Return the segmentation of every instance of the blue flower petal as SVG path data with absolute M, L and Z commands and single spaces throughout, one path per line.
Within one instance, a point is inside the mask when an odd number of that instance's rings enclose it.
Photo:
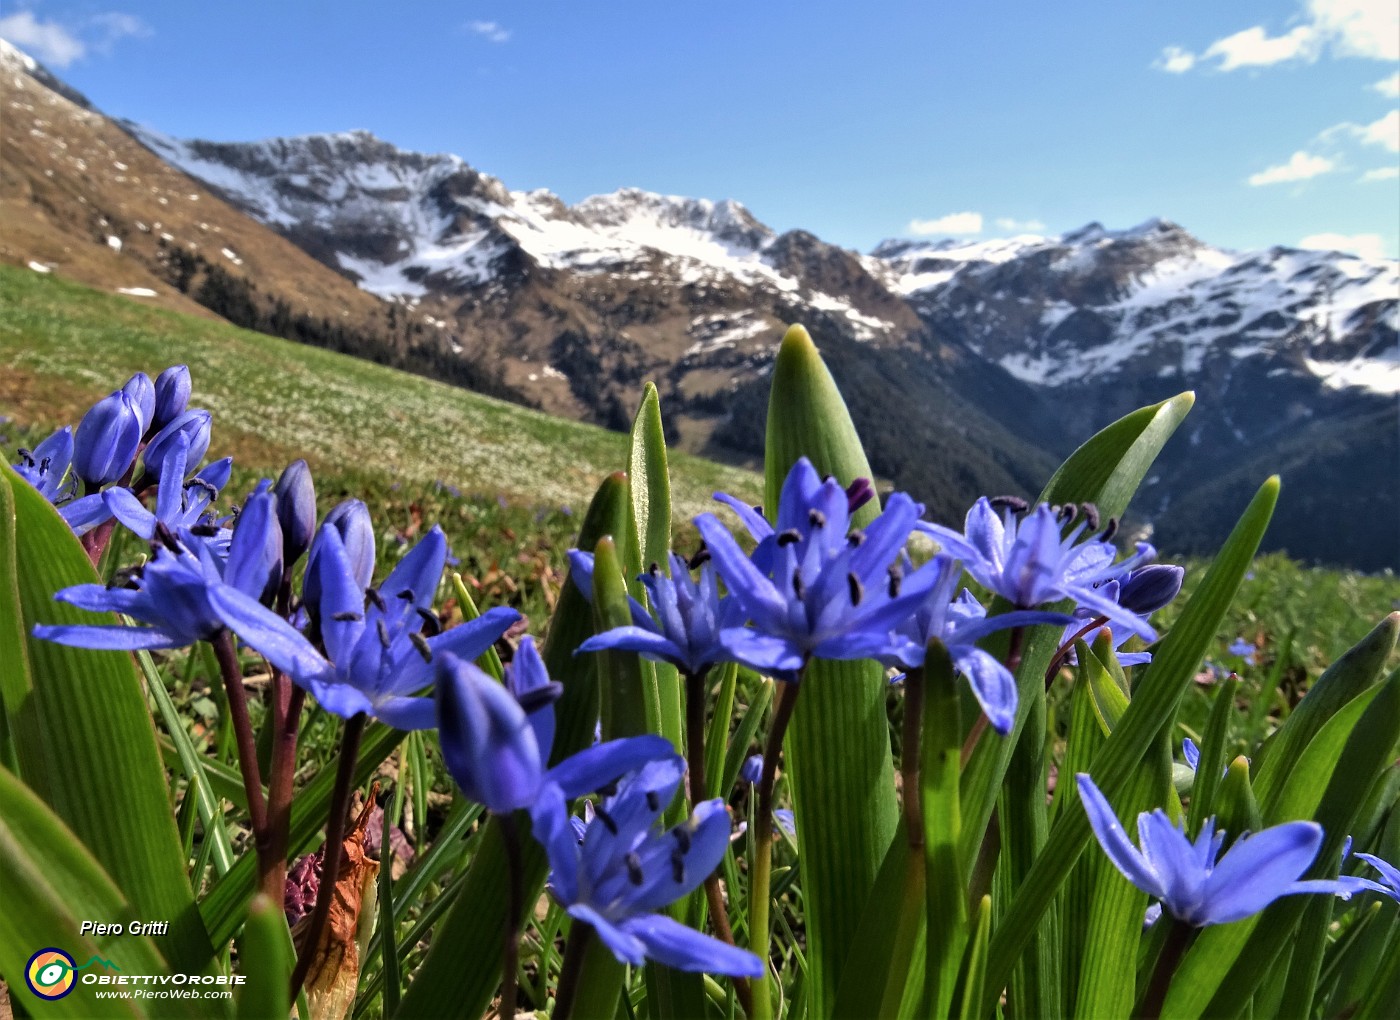
M 1274 900 L 1288 884 L 1295 881 L 1314 861 L 1324 837 L 1321 827 L 1312 822 L 1291 822 L 1266 829 L 1256 834 L 1238 840 L 1216 866 L 1205 883 L 1204 896 L 1204 916 L 1196 923 L 1209 924 L 1228 923 L 1257 913 Z
M 643 735 L 613 740 L 592 746 L 571 756 L 549 770 L 546 776 L 547 780 L 559 786 L 566 798 L 570 800 L 601 789 L 629 772 L 640 768 L 649 762 L 659 758 L 671 759 L 676 757 L 674 749 L 669 741 L 658 735 Z M 673 767 L 678 782 L 680 772 Z
M 639 941 L 645 948 L 646 957 L 678 970 L 728 975 L 734 977 L 759 978 L 764 972 L 762 961 L 755 955 L 689 928 L 670 918 L 659 914 L 645 914 L 624 920 L 620 926 L 623 932 Z
M 70 646 L 106 650 L 130 650 L 178 648 L 191 643 L 182 636 L 172 634 L 157 628 L 141 628 L 109 625 L 36 625 L 32 632 L 36 638 Z
M 645 946 L 639 938 L 622 930 L 586 904 L 574 903 L 567 908 L 569 914 L 577 920 L 591 925 L 596 931 L 604 944 L 620 962 L 634 966 L 639 966 L 645 961 Z
M 1077 773 L 1076 778 L 1079 794 L 1096 837 L 1110 860 L 1133 885 L 1154 897 L 1162 898 L 1165 890 L 1160 879 L 1129 839 L 1111 806 L 1087 774 Z

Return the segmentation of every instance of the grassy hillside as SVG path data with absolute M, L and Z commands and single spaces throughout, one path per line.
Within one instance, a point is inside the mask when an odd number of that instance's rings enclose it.
M 85 408 L 140 369 L 153 373 L 172 363 L 188 363 L 195 381 L 195 403 L 214 412 L 215 430 L 211 456 L 230 454 L 242 465 L 269 472 L 302 455 L 317 469 L 339 472 L 349 469 L 374 481 L 421 487 L 444 486 L 553 506 L 585 504 L 603 476 L 626 465 L 626 436 L 556 418 L 348 356 L 140 304 L 140 300 L 110 295 L 22 268 L 0 265 L 0 362 L 9 367 L 0 377 L 0 412 L 24 422 L 48 426 L 75 421 Z M 756 474 L 677 454 L 671 461 L 677 517 L 687 517 L 710 505 L 710 494 L 718 488 L 756 499 L 763 486 Z

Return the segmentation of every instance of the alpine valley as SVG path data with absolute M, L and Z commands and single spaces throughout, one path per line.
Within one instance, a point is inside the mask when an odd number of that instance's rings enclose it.
M 1149 477 L 1129 521 L 1174 555 L 1216 549 L 1257 483 L 1281 473 L 1284 496 L 1264 544 L 1301 558 L 1371 570 L 1400 567 L 1400 262 L 1281 247 L 1239 253 L 1214 247 L 1165 219 L 1116 230 L 1095 223 L 1059 237 L 1023 236 L 974 243 L 891 240 L 862 255 L 798 230 L 776 233 L 737 202 L 664 196 L 629 188 L 568 205 L 547 191 L 518 192 L 453 155 L 419 155 L 361 131 L 236 143 L 171 138 L 150 128 L 111 120 L 25 55 L 0 41 L 0 102 L 5 124 L 0 157 L 0 259 L 178 309 L 397 365 L 569 417 L 625 428 L 646 380 L 659 385 L 668 430 L 682 448 L 722 460 L 753 462 L 761 451 L 770 359 L 786 322 L 808 326 L 838 380 L 879 476 L 925 501 L 933 518 L 952 523 L 979 493 L 1032 496 L 1075 443 L 1133 408 L 1193 388 L 1197 405 Z

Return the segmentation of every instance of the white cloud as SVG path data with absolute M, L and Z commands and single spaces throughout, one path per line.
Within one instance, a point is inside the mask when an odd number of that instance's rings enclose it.
M 959 212 L 932 219 L 923 220 L 917 219 L 911 221 L 907 228 L 908 232 L 917 235 L 952 234 L 980 234 L 983 229 L 983 216 L 978 212 Z
M 1393 152 L 1400 152 L 1400 109 L 1391 111 L 1383 117 L 1361 129 L 1360 137 L 1363 143 L 1381 145 Z
M 87 21 L 85 27 L 91 30 L 93 49 L 103 53 L 109 52 L 116 42 L 124 38 L 133 37 L 139 38 L 151 35 L 151 29 L 139 18 L 133 15 L 116 12 L 108 12 L 92 16 Z
M 1003 231 L 1014 232 L 1035 233 L 1045 231 L 1045 224 L 1039 220 L 1033 219 L 1021 221 L 1006 217 L 1002 217 L 995 220 L 996 227 Z
M 1363 183 L 1400 179 L 1400 166 L 1391 166 L 1379 168 L 1366 171 L 1359 180 Z
M 1336 165 L 1333 160 L 1326 157 L 1313 155 L 1303 151 L 1299 151 L 1294 153 L 1287 163 L 1276 165 L 1248 177 L 1248 184 L 1255 186 L 1302 181 L 1332 171 Z
M 1216 70 L 1229 71 L 1241 68 L 1262 67 L 1298 60 L 1313 62 L 1327 52 L 1333 56 L 1381 60 L 1400 60 L 1400 6 L 1393 0 L 1307 0 L 1302 9 L 1292 20 L 1294 25 L 1284 34 L 1274 35 L 1262 25 L 1252 26 L 1215 41 L 1198 56 L 1179 47 L 1167 46 L 1153 66 L 1170 73 L 1181 73 L 1211 62 Z
M 507 42 L 511 37 L 511 32 L 495 21 L 488 21 L 476 20 L 468 23 L 466 27 L 471 32 L 480 36 L 493 43 L 501 44 Z
M 1400 98 L 1400 72 L 1396 72 L 1390 76 L 1373 84 L 1371 89 L 1389 98 Z
M 1267 66 L 1299 58 L 1311 60 L 1316 58 L 1320 38 L 1313 26 L 1301 25 L 1282 36 L 1270 37 L 1262 27 L 1257 26 L 1241 31 L 1212 43 L 1202 55 L 1202 61 L 1219 58 L 1218 70 L 1229 71 L 1244 67 Z
M 1158 60 L 1153 66 L 1169 73 L 1178 74 L 1191 70 L 1197 59 L 1195 55 L 1177 46 L 1166 46 Z
M 1320 233 L 1305 237 L 1298 242 L 1299 248 L 1333 251 L 1349 252 L 1368 259 L 1386 259 L 1384 243 L 1380 235 L 1373 233 L 1346 235 L 1335 233 Z
M 66 68 L 86 54 L 86 44 L 62 25 L 51 21 L 38 21 L 30 11 L 20 11 L 0 19 L 0 36 L 18 46 L 43 63 L 58 68 Z

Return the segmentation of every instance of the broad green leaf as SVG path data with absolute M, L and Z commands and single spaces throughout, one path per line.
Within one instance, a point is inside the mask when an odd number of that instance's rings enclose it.
M 251 901 L 239 949 L 240 972 L 247 980 L 237 993 L 237 1015 L 240 1020 L 268 1020 L 287 1017 L 290 1013 L 289 984 L 295 960 L 285 914 L 280 906 L 260 892 Z
M 459 573 L 453 571 L 451 578 L 454 593 L 463 616 L 463 622 L 470 622 L 480 617 L 479 609 Z M 498 654 L 493 644 L 477 658 L 476 663 L 480 668 L 498 681 L 504 681 L 504 671 Z
M 1090 774 L 1112 804 L 1124 792 L 1158 731 L 1169 723 L 1204 654 L 1215 639 L 1220 624 L 1254 556 L 1277 501 L 1279 481 L 1272 477 L 1255 495 L 1169 634 L 1163 639 L 1138 684 L 1128 710 L 1095 756 Z M 999 926 L 989 951 L 987 992 L 983 1002 L 989 1012 L 992 1004 L 984 1000 L 1001 993 L 1016 961 L 1070 870 L 1092 837 L 1082 804 L 1066 802 L 1045 846 Z
M 68 953 L 76 967 L 105 975 L 113 973 L 158 975 L 171 973 L 153 938 L 128 935 L 82 934 L 82 921 L 128 924 L 147 917 L 130 903 L 79 840 L 32 791 L 6 770 L 0 770 L 0 876 L 3 880 L 3 907 L 0 911 L 0 972 L 8 978 L 10 998 L 29 1016 L 86 1019 L 96 1017 L 139 1017 L 147 1015 L 140 1000 L 99 999 L 75 974 L 76 989 L 60 999 L 44 1000 L 29 991 L 23 978 L 33 954 L 50 946 Z M 152 1011 L 165 1015 L 190 1015 L 193 1011 L 177 1000 L 152 1000 Z
M 238 859 L 228 873 L 214 883 L 198 908 L 215 945 L 223 946 L 235 936 L 243 923 L 246 907 L 257 888 L 257 864 L 255 854 L 248 852 Z M 335 769 L 324 769 L 294 796 L 291 807 L 289 854 L 295 856 L 308 851 L 323 834 L 329 811 L 335 776 Z M 365 728 L 352 780 L 352 787 L 362 787 L 404 739 L 405 733 L 375 722 Z
M 980 1005 L 985 997 L 986 966 L 992 913 L 991 896 L 984 896 L 979 906 L 975 933 L 970 946 L 959 1020 L 973 1020 L 980 1015 Z
M 1308 744 L 1330 717 L 1359 694 L 1379 681 L 1400 633 L 1400 612 L 1389 614 L 1364 638 L 1329 667 L 1311 688 L 1260 752 L 1254 768 L 1254 788 L 1266 815 L 1270 814 L 1282 789 L 1294 774 L 1298 760 Z
M 956 670 L 944 644 L 934 641 L 928 646 L 924 674 L 925 691 L 921 725 L 922 735 L 919 796 L 922 808 L 926 914 L 926 957 L 924 971 L 926 1004 L 933 1016 L 945 1016 L 951 1013 L 956 983 L 968 937 L 966 887 L 958 849 L 961 824 L 959 785 L 962 735 Z M 1036 798 L 1044 808 L 1044 797 Z
M 818 1018 L 831 1014 L 843 965 L 851 949 L 871 889 L 895 831 L 898 815 L 885 712 L 886 685 L 882 670 L 872 662 L 815 662 L 809 666 L 785 742 L 786 764 L 796 813 L 808 950 L 807 1010 Z M 844 485 L 872 474 L 844 402 L 807 331 L 795 325 L 784 336 L 775 362 L 767 419 L 765 466 L 767 508 L 776 509 L 783 480 L 799 457 L 807 456 L 821 475 L 831 474 Z M 855 515 L 858 526 L 869 522 L 880 510 L 873 499 Z
M 1207 929 L 1186 955 L 1165 1001 L 1163 1016 L 1234 1015 L 1242 1011 L 1270 966 L 1292 937 L 1308 905 L 1306 895 L 1281 898 L 1259 915 L 1236 923 Z M 1319 802 L 1312 799 L 1313 783 L 1289 783 L 1279 810 L 1302 811 L 1315 802 L 1311 816 L 1322 826 L 1325 836 L 1323 846 L 1304 878 L 1326 878 L 1336 874 L 1343 842 L 1364 803 L 1374 780 L 1393 759 L 1400 734 L 1400 673 L 1398 669 L 1377 689 L 1361 696 L 1369 702 L 1352 727 L 1340 754 L 1331 756 L 1328 782 Z M 1353 706 L 1349 705 L 1323 727 L 1314 744 L 1334 725 L 1343 726 Z M 1294 795 L 1294 786 L 1306 788 Z
M 618 1010 L 619 997 L 623 990 L 624 966 L 618 962 L 589 926 L 575 920 L 571 926 L 565 960 L 567 968 L 569 951 L 579 952 L 573 944 L 573 940 L 582 938 L 582 958 L 569 1020 L 610 1020 Z
M 34 625 L 106 622 L 111 620 L 53 600 L 54 592 L 69 586 L 99 581 L 83 549 L 57 511 L 7 465 L 0 466 L 0 614 L 19 608 L 27 652 L 4 664 L 3 696 L 22 777 L 77 835 L 144 918 L 169 921 L 171 934 L 159 943 L 174 968 L 201 972 L 214 952 L 195 906 L 187 875 L 181 842 L 167 798 L 168 785 L 159 754 L 153 722 L 129 653 L 68 647 L 32 637 Z
M 397 1017 L 481 1016 L 499 985 L 499 943 L 506 916 L 507 871 L 499 832 L 486 832 L 472 842 L 480 847 L 472 859 L 456 902 L 435 929 L 430 951 L 418 969 L 401 1002 Z M 564 694 L 556 704 L 556 732 L 551 760 L 553 764 L 591 744 L 599 710 L 598 677 L 593 655 L 574 656 L 575 649 L 594 632 L 592 607 L 572 581 L 565 581 L 541 654 L 550 677 L 564 685 Z M 593 548 L 604 535 L 625 536 L 630 522 L 630 506 L 626 474 L 616 473 L 604 480 L 585 515 L 578 541 L 578 548 Z M 539 898 L 548 871 L 544 853 L 527 835 L 528 819 L 521 815 L 523 855 L 522 864 L 524 903 L 532 906 Z M 500 823 L 492 819 L 485 828 L 496 829 Z
M 657 732 L 659 727 L 660 707 L 653 673 L 651 685 L 645 684 L 639 655 L 635 652 L 610 649 L 594 653 L 598 661 L 602 731 L 605 740 Z M 599 633 L 632 624 L 629 597 L 615 543 L 610 536 L 603 536 L 595 546 L 592 585 L 595 627 Z

